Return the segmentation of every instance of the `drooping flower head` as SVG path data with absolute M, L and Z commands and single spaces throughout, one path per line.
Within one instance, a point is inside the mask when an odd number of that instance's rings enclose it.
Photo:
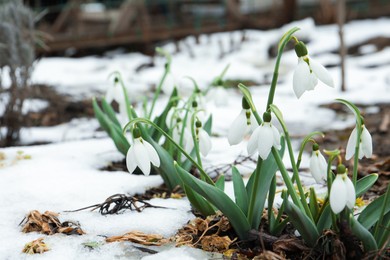
M 333 79 L 325 67 L 308 56 L 308 52 L 305 44 L 300 40 L 295 46 L 295 51 L 298 57 L 298 65 L 295 70 L 293 76 L 293 88 L 297 98 L 300 98 L 305 91 L 313 90 L 318 83 L 318 79 L 330 87 L 334 87 Z
M 327 163 L 324 157 L 319 150 L 319 146 L 316 142 L 313 146 L 312 150 L 312 155 L 310 159 L 310 170 L 313 177 L 316 181 L 318 183 L 322 183 L 326 181 L 327 177 Z
M 255 118 L 245 97 L 243 97 L 242 102 L 242 109 L 240 113 L 233 122 L 230 127 L 228 133 L 228 140 L 230 145 L 235 145 L 241 142 L 248 133 L 255 130 L 258 125 L 258 124 Z
M 115 76 L 114 80 L 114 84 L 110 86 L 107 90 L 105 97 L 106 100 L 108 104 L 109 104 L 114 101 L 118 103 L 120 115 L 125 118 L 127 117 L 127 113 L 125 97 L 122 86 L 119 83 L 119 78 Z
M 207 156 L 210 151 L 212 147 L 212 145 L 210 137 L 206 131 L 202 128 L 202 124 L 201 121 L 197 120 L 195 123 L 195 128 L 196 126 L 195 132 L 197 141 L 199 145 L 199 149 L 201 153 L 203 156 Z
M 132 131 L 133 136 L 133 140 L 134 140 L 132 145 L 129 149 L 126 156 L 126 160 L 127 168 L 130 173 L 133 173 L 138 166 L 141 171 L 147 176 L 150 174 L 151 162 L 154 166 L 159 167 L 160 165 L 160 160 L 158 155 L 156 151 L 152 145 L 146 141 L 142 139 L 140 130 L 136 127 Z
M 347 175 L 347 169 L 343 164 L 339 164 L 337 168 L 337 174 L 332 184 L 329 197 L 330 204 L 332 211 L 336 214 L 340 213 L 345 207 L 352 209 L 355 204 L 356 195 L 354 186 L 352 182 Z
M 276 127 L 271 124 L 271 116 L 269 112 L 265 112 L 263 116 L 264 120 L 262 124 L 255 129 L 248 143 L 247 149 L 250 156 L 257 150 L 260 156 L 264 161 L 268 156 L 272 148 L 273 147 L 279 150 L 281 148 L 280 139 L 280 134 Z
M 359 148 L 358 158 L 361 159 L 365 156 L 368 158 L 371 158 L 372 154 L 373 147 L 372 142 L 372 137 L 363 123 L 361 126 L 361 134 Z M 358 133 L 356 127 L 355 127 L 351 133 L 347 145 L 345 158 L 347 160 L 351 159 L 354 154 L 356 145 L 357 145 L 357 135 Z

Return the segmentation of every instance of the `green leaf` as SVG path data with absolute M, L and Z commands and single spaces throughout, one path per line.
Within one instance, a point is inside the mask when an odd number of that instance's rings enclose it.
M 378 178 L 378 174 L 369 174 L 371 175 L 367 175 L 357 181 L 356 186 L 356 197 L 360 197 L 362 195 L 368 190 L 369 190 L 374 183 L 375 183 Z
M 364 250 L 367 253 L 371 251 L 377 251 L 378 247 L 376 242 L 372 234 L 360 223 L 355 219 L 353 215 L 351 215 L 350 219 L 352 232 L 355 235 L 363 242 Z
M 310 218 L 296 206 L 288 201 L 287 196 L 285 198 L 285 211 L 289 217 L 290 220 L 294 226 L 298 231 L 306 243 L 310 246 L 314 246 L 316 242 L 319 237 L 319 233 L 317 230 L 317 228 Z
M 329 204 L 327 204 L 323 210 L 317 222 L 317 229 L 320 234 L 321 232 L 322 234 L 323 230 L 328 229 L 331 227 L 332 222 L 331 209 Z
M 106 117 L 106 116 L 100 108 L 98 104 L 97 103 L 96 98 L 93 98 L 92 100 L 92 104 L 95 115 L 100 125 L 103 129 L 104 130 L 109 134 L 109 123 Z
M 116 125 L 120 127 L 121 127 L 121 125 L 116 116 L 116 114 L 111 105 L 110 106 L 104 98 L 102 98 L 102 108 L 105 113 L 112 122 Z
M 196 178 L 182 168 L 176 163 L 175 166 L 177 171 L 183 182 L 187 185 L 194 191 L 205 198 L 209 202 L 217 208 L 229 219 L 230 223 L 236 232 L 240 239 L 244 240 L 248 238 L 248 234 L 250 227 L 245 215 L 242 211 L 223 191 L 218 188 Z
M 390 246 L 390 242 L 389 238 L 390 236 L 390 212 L 383 217 L 382 223 L 377 236 L 378 238 L 377 240 L 379 248 L 386 248 Z
M 319 213 L 319 209 L 317 197 L 315 191 L 316 190 L 312 187 L 310 187 L 309 203 L 309 207 L 312 215 L 314 219 L 317 219 L 317 217 Z
M 242 177 L 240 173 L 237 168 L 234 165 L 232 168 L 232 175 L 235 200 L 236 203 L 241 209 L 245 214 L 248 210 L 248 197 L 244 182 Z
M 360 214 L 358 218 L 358 220 L 362 225 L 364 228 L 369 229 L 379 220 L 381 212 L 382 207 L 384 203 L 386 193 L 385 193 L 370 203 Z M 387 202 L 384 208 L 384 214 L 387 214 L 390 210 L 390 200 L 387 200 Z
M 218 179 L 215 183 L 215 186 L 221 190 L 224 191 L 225 187 L 225 175 L 220 175 Z
M 192 190 L 189 186 L 184 184 L 184 190 L 186 194 L 188 199 L 195 209 L 197 209 L 203 216 L 207 216 L 215 214 L 215 210 L 214 209 L 207 200 L 206 200 L 201 196 Z
M 259 227 L 263 210 L 272 179 L 278 168 L 277 164 L 273 156 L 270 154 L 266 160 L 262 161 L 259 173 L 256 169 L 250 178 L 247 184 L 248 197 L 249 201 L 248 208 L 248 212 L 247 216 L 250 217 L 250 211 L 254 212 L 253 213 L 252 218 L 248 220 L 251 224 L 251 227 L 255 229 Z M 285 142 L 283 137 L 281 137 L 281 148 L 278 152 L 282 157 L 285 150 Z M 251 197 L 254 201 L 252 203 L 253 208 L 251 210 Z M 253 193 L 252 189 L 255 189 L 254 193 Z M 261 161 L 261 158 L 257 159 Z M 255 176 L 260 175 L 257 177 Z
M 212 120 L 212 116 L 211 114 L 205 123 L 204 123 L 203 128 L 211 137 L 212 131 L 212 124 L 213 118 Z

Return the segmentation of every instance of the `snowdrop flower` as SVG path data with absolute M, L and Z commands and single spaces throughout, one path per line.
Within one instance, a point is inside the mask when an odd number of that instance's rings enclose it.
M 319 148 L 318 144 L 313 144 L 313 149 L 312 156 L 310 159 L 310 170 L 313 177 L 317 183 L 323 183 L 327 178 L 327 163 L 324 157 L 319 150 Z
M 202 128 L 202 124 L 199 120 L 195 122 L 196 130 L 196 135 L 197 141 L 199 145 L 199 149 L 201 153 L 203 156 L 207 156 L 210 151 L 212 147 L 211 139 L 207 132 Z
M 236 118 L 231 125 L 229 129 L 228 136 L 228 140 L 230 145 L 235 145 L 241 142 L 248 133 L 255 130 L 258 125 L 258 124 L 254 116 L 251 112 L 250 107 L 245 98 L 246 97 L 243 97 L 242 102 L 242 109 L 240 113 Z
M 119 80 L 116 76 L 114 80 L 114 85 L 111 85 L 108 89 L 106 93 L 105 98 L 108 104 L 109 104 L 114 101 L 118 103 L 119 107 L 119 112 L 121 116 L 126 118 L 127 116 L 126 104 L 125 97 L 123 90 L 121 85 L 117 84 L 119 83 Z
M 332 184 L 329 198 L 330 204 L 332 211 L 336 214 L 340 213 L 346 206 L 350 209 L 354 208 L 356 196 L 354 185 L 347 175 L 347 171 L 344 165 L 340 164 L 337 169 L 337 174 Z
M 308 56 L 307 48 L 304 43 L 300 41 L 295 46 L 295 50 L 298 57 L 298 65 L 294 72 L 293 77 L 293 88 L 297 98 L 300 98 L 305 91 L 313 90 L 318 83 L 318 79 L 330 87 L 334 87 L 333 79 L 325 67 Z
M 281 148 L 280 139 L 280 134 L 278 130 L 270 123 L 271 119 L 271 115 L 266 112 L 263 116 L 264 122 L 259 126 L 255 129 L 248 143 L 247 149 L 250 156 L 257 150 L 260 156 L 263 160 L 267 159 L 272 147 L 274 147 L 279 150 Z
M 365 156 L 370 159 L 372 155 L 373 144 L 372 146 L 372 138 L 370 134 L 366 128 L 364 124 L 362 126 L 362 131 L 360 141 L 359 149 L 358 158 L 361 159 Z M 354 154 L 356 145 L 357 137 L 357 130 L 355 126 L 349 138 L 346 149 L 346 157 L 345 155 L 346 160 L 347 160 L 351 159 Z
M 146 141 L 142 139 L 140 131 L 138 128 L 134 128 L 133 133 L 133 137 L 134 141 L 133 144 L 128 151 L 126 156 L 126 160 L 127 168 L 130 173 L 133 173 L 138 166 L 143 173 L 147 176 L 150 174 L 151 166 L 151 162 L 154 166 L 159 167 L 160 165 L 160 160 L 156 151 L 152 145 Z

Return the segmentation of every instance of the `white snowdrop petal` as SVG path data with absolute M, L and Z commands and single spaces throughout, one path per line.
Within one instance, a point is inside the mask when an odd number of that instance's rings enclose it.
M 211 149 L 212 145 L 211 146 L 211 141 L 209 135 L 205 131 L 204 129 L 200 129 L 199 132 L 199 146 L 200 152 L 201 152 L 203 156 L 207 156 Z
M 184 147 L 186 151 L 186 152 L 191 153 L 194 147 L 194 143 L 192 135 L 188 129 L 186 128 L 184 131 Z
M 281 137 L 279 132 L 277 128 L 271 124 L 271 126 L 273 134 L 273 145 L 277 150 L 281 149 L 281 146 L 280 141 Z
M 351 133 L 350 137 L 349 137 L 346 149 L 346 153 L 345 158 L 347 160 L 351 159 L 354 154 L 355 150 L 356 143 L 357 139 L 357 133 L 356 126 Z
M 134 142 L 134 150 L 135 160 L 138 166 L 144 174 L 145 175 L 149 175 L 150 173 L 150 167 L 151 169 L 149 157 L 147 150 L 144 145 L 143 145 L 139 139 L 136 139 Z
M 250 120 L 251 124 L 250 127 L 250 131 L 254 131 L 259 125 L 254 115 L 252 114 L 254 113 L 251 113 Z
M 326 180 L 327 176 L 327 163 L 323 155 L 318 151 L 314 151 L 312 152 L 312 156 L 310 159 L 310 170 L 313 177 L 316 181 L 318 183 L 322 183 Z
M 346 198 L 346 203 L 347 207 L 351 209 L 354 207 L 356 199 L 356 195 L 354 186 L 352 182 L 349 178 L 349 177 L 345 175 L 344 178 L 345 187 L 347 195 Z
M 243 140 L 246 130 L 246 114 L 245 110 L 242 110 L 238 116 L 235 119 L 231 125 L 229 129 L 228 136 L 228 141 L 230 145 L 235 145 L 239 143 Z
M 129 172 L 129 173 L 133 173 L 137 166 L 137 163 L 136 163 L 133 150 L 134 150 L 133 146 L 131 146 L 128 151 L 126 155 L 126 162 L 127 168 Z
M 301 59 L 300 58 L 298 65 L 295 70 L 293 76 L 293 88 L 294 92 L 298 99 L 299 98 L 300 98 L 305 91 L 311 87 L 311 84 L 309 80 L 310 76 L 310 71 L 309 67 L 307 63 Z
M 315 75 L 312 73 L 311 72 L 308 80 L 309 82 L 307 89 L 308 90 L 314 90 L 318 83 L 318 79 L 317 79 L 316 75 Z
M 254 131 L 251 136 L 248 142 L 247 147 L 248 154 L 250 155 L 254 154 L 256 150 L 258 145 L 258 141 L 259 133 L 261 126 L 258 126 Z
M 367 158 L 371 158 L 372 156 L 373 145 L 372 144 L 372 138 L 370 134 L 364 125 L 363 126 L 361 140 L 362 140 L 360 145 L 362 148 L 362 152 Z
M 260 157 L 264 160 L 266 160 L 270 152 L 274 142 L 273 132 L 272 127 L 270 127 L 269 123 L 264 123 L 264 125 L 260 127 L 258 141 L 258 152 Z
M 316 61 L 312 59 L 309 60 L 310 66 L 311 70 L 312 68 L 313 73 L 315 73 L 319 80 L 323 82 L 325 84 L 331 87 L 334 87 L 334 84 L 332 76 L 330 74 L 325 67 Z
M 340 213 L 345 207 L 347 198 L 347 193 L 344 181 L 341 174 L 337 174 L 332 184 L 329 198 L 330 204 L 332 211 L 336 214 Z
M 160 165 L 160 159 L 154 147 L 148 142 L 144 140 L 143 142 L 144 146 L 148 152 L 149 158 L 151 162 L 154 166 L 159 167 Z

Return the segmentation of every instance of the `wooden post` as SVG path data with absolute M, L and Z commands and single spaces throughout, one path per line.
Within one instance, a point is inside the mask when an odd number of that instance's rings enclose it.
M 346 17 L 346 5 L 345 0 L 338 0 L 337 3 L 337 19 L 339 31 L 340 48 L 339 49 L 340 60 L 341 74 L 341 90 L 342 92 L 346 91 L 345 78 L 345 64 L 346 48 L 344 42 L 344 33 L 343 29 Z

